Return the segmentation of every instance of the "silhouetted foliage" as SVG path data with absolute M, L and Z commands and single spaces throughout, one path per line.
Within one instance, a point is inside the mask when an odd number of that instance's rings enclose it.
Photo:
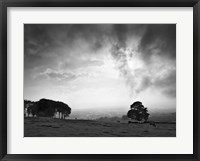
M 48 117 L 52 117 L 56 114 L 54 113 L 59 113 L 59 118 L 63 118 L 63 119 L 68 116 L 71 112 L 71 108 L 66 104 L 62 102 L 56 101 L 45 99 L 41 99 L 37 102 L 32 103 L 32 105 L 27 107 L 27 112 L 29 116 L 30 112 L 33 116 Z M 26 101 L 25 99 L 26 103 L 24 104 L 27 104 L 27 99 Z
M 33 101 L 28 100 L 24 100 L 24 116 L 26 116 L 26 112 L 29 117 L 31 113 L 30 107 L 34 105 L 35 102 Z
M 28 100 L 24 100 L 24 109 L 29 107 L 30 106 L 31 106 L 36 102 Z
M 149 117 L 150 113 L 149 115 L 147 108 L 142 105 L 142 102 L 137 101 L 135 102 L 130 106 L 130 110 L 128 111 L 127 116 L 129 118 L 134 119 L 138 121 L 142 121 L 143 120 L 147 121 Z

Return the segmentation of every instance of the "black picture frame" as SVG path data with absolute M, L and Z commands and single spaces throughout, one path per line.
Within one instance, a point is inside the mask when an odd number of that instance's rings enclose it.
M 200 66 L 200 39 L 200 4 L 199 0 L 25 0 L 1 0 L 0 5 L 0 21 L 1 19 L 0 34 L 1 40 L 0 47 L 1 51 L 0 58 L 0 120 L 0 159 L 5 161 L 6 160 L 18 161 L 25 160 L 27 161 L 32 160 L 68 160 L 72 161 L 91 160 L 106 160 L 104 161 L 113 160 L 117 161 L 128 160 L 136 160 L 145 161 L 158 160 L 169 161 L 167 160 L 195 161 L 199 160 L 200 150 L 200 141 L 199 136 L 200 132 L 200 111 L 199 109 L 200 99 L 198 99 L 200 89 L 199 84 L 200 76 L 199 72 Z M 63 155 L 53 154 L 7 154 L 7 8 L 9 7 L 193 7 L 193 84 L 194 82 L 193 91 L 193 130 L 193 154 L 126 154 L 109 154 L 105 155 L 99 154 L 61 154 Z

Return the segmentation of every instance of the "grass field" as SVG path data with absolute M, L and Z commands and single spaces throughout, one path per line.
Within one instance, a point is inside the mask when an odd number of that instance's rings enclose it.
M 119 122 L 114 122 L 90 120 L 64 120 L 49 118 L 30 117 L 28 118 L 24 118 L 24 136 L 27 137 L 175 137 L 176 135 L 176 124 L 157 124 L 157 127 L 152 126 L 146 123 L 147 124 L 128 124 L 127 122 L 117 121 Z

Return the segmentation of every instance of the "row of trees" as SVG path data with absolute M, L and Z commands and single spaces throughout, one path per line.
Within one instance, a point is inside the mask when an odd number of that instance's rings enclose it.
M 70 113 L 71 115 L 71 108 L 66 104 L 62 102 L 56 101 L 45 99 L 40 99 L 39 101 L 35 102 L 30 101 L 26 100 L 24 102 L 24 107 L 27 112 L 29 118 L 29 116 L 31 116 L 50 117 L 54 117 L 56 113 L 57 115 L 58 113 L 59 118 L 63 119 L 69 116 Z
M 66 104 L 62 102 L 45 99 L 40 99 L 39 101 L 35 102 L 27 100 L 24 101 L 24 108 L 28 115 L 28 117 L 31 116 L 36 117 L 34 116 L 47 117 L 54 117 L 56 113 L 60 119 L 63 119 L 67 117 L 71 114 L 71 108 Z M 124 117 L 121 119 L 126 119 L 125 117 L 132 119 L 139 121 L 143 121 L 141 120 L 147 121 L 149 117 L 150 114 L 148 112 L 147 107 L 144 107 L 142 103 L 143 102 L 136 101 L 130 106 L 130 110 L 128 112 L 126 116 L 122 116 Z

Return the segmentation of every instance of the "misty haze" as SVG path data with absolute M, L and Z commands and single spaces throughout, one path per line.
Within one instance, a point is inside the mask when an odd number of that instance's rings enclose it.
M 176 137 L 176 24 L 24 24 L 24 136 L 27 137 Z

